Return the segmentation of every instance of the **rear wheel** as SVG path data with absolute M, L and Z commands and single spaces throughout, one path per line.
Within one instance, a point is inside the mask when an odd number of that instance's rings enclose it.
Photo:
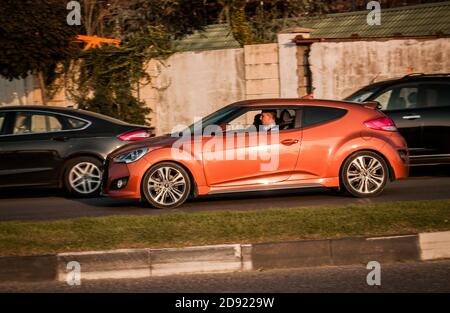
M 347 191 L 352 195 L 356 197 L 373 197 L 379 195 L 384 189 L 389 177 L 389 174 L 387 165 L 383 158 L 374 152 L 366 151 L 361 151 L 350 156 L 344 163 L 341 173 L 341 182 L 346 191 Z
M 166 208 L 174 208 L 184 203 L 190 194 L 191 186 L 191 182 L 188 174 L 185 169 L 176 163 L 168 162 L 163 162 L 152 167 L 144 176 L 142 186 L 145 197 L 149 203 L 155 207 L 163 209 Z
M 66 166 L 64 177 L 64 184 L 67 190 L 72 196 L 79 197 L 93 197 L 99 195 L 102 178 L 101 163 L 99 160 L 93 157 L 76 157 L 76 158 L 69 160 Z

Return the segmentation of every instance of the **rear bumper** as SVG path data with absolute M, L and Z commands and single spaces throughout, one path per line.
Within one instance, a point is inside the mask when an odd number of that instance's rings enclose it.
M 398 180 L 406 178 L 409 176 L 409 168 L 410 170 L 409 162 L 409 158 L 407 150 L 403 148 L 393 147 L 389 146 L 384 153 L 391 168 L 392 172 L 391 179 L 394 180 Z

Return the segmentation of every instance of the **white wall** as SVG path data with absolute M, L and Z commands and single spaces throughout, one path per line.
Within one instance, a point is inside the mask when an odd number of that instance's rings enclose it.
M 450 39 L 445 37 L 440 39 L 420 40 L 411 39 L 405 40 L 368 41 L 334 42 L 318 42 L 311 45 L 310 61 L 313 78 L 314 95 L 316 98 L 341 99 L 362 87 L 372 82 L 395 77 L 400 77 L 412 72 L 435 73 L 450 72 Z
M 25 79 L 17 79 L 10 81 L 4 78 L 0 78 L 0 105 L 22 105 L 33 104 L 33 80 L 32 76 L 29 76 Z
M 202 117 L 230 103 L 245 99 L 244 49 L 226 49 L 209 51 L 176 53 L 159 65 L 154 65 L 149 70 L 153 80 L 152 85 L 144 87 L 142 93 L 151 95 L 155 94 L 147 88 L 153 88 L 157 90 L 158 97 L 149 96 L 147 103 L 154 109 L 156 133 L 161 134 L 170 132 L 174 126 L 180 124 L 189 125 L 193 123 L 194 117 Z M 157 102 L 152 104 L 153 100 Z

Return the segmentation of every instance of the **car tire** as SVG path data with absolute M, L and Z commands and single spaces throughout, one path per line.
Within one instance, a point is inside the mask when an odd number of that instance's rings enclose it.
M 342 167 L 340 175 L 340 179 L 343 189 L 353 196 L 362 198 L 378 196 L 384 189 L 389 178 L 389 170 L 385 160 L 379 154 L 369 151 L 361 151 L 353 154 L 347 158 Z
M 102 162 L 96 158 L 87 156 L 85 157 L 77 157 L 69 160 L 65 165 L 64 178 L 64 186 L 69 194 L 74 197 L 86 198 L 98 196 L 101 190 L 102 174 Z
M 142 183 L 142 191 L 147 201 L 154 207 L 161 209 L 169 209 L 177 207 L 184 203 L 190 194 L 192 185 L 188 172 L 181 166 L 172 162 L 163 162 L 151 167 L 144 176 Z

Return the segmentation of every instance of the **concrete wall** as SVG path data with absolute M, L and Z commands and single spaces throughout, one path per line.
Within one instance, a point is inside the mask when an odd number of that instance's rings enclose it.
M 241 49 L 232 49 L 177 53 L 165 60 L 153 60 L 148 63 L 147 70 L 151 77 L 151 83 L 142 83 L 138 96 L 154 111 L 149 115 L 158 135 L 169 132 L 177 125 L 190 125 L 195 117 L 202 117 L 232 102 L 247 99 L 287 97 L 300 97 L 306 95 L 305 62 L 304 58 L 306 46 L 295 46 L 290 42 L 299 32 L 279 34 L 279 43 L 246 46 Z M 413 72 L 450 72 L 450 38 L 427 40 L 396 40 L 374 41 L 324 42 L 313 43 L 308 56 L 313 78 L 314 98 L 341 99 L 359 88 L 372 82 L 403 75 Z M 40 104 L 40 92 L 36 79 L 30 77 L 25 80 L 7 81 L 0 78 L 0 105 L 11 104 Z M 65 97 L 63 89 L 48 104 L 55 105 L 72 105 Z M 302 36 L 307 37 L 306 31 Z
M 297 69 L 298 68 L 297 59 L 297 45 L 291 41 L 297 36 L 297 33 L 283 33 L 278 35 L 279 61 L 280 65 L 279 69 L 280 73 L 280 96 L 283 98 L 295 98 L 299 96 L 298 90 L 299 84 Z
M 4 78 L 0 78 L 0 105 L 20 105 L 35 104 L 39 103 L 39 99 L 40 95 L 35 95 L 33 91 L 34 89 L 34 80 L 32 76 L 29 76 L 25 79 L 17 79 L 10 81 Z
M 277 98 L 280 94 L 279 73 L 278 50 L 278 44 L 260 44 L 258 45 L 250 45 L 244 46 L 245 71 L 246 89 L 246 99 L 273 98 Z
M 152 77 L 152 84 L 142 88 L 141 93 L 149 96 L 145 99 L 149 106 L 154 109 L 154 124 L 157 134 L 170 132 L 177 124 L 191 125 L 195 117 L 202 117 L 230 103 L 245 99 L 244 49 L 228 49 L 226 50 L 218 50 L 198 52 L 190 52 L 176 53 L 164 61 L 150 64 L 149 71 Z M 152 89 L 156 89 L 157 95 Z
M 412 40 L 361 41 L 341 42 L 323 42 L 311 44 L 310 61 L 313 79 L 314 94 L 315 98 L 341 99 L 355 91 L 359 88 L 372 82 L 395 77 L 400 77 L 413 72 L 434 73 L 450 72 L 450 38 L 445 38 L 428 40 Z

